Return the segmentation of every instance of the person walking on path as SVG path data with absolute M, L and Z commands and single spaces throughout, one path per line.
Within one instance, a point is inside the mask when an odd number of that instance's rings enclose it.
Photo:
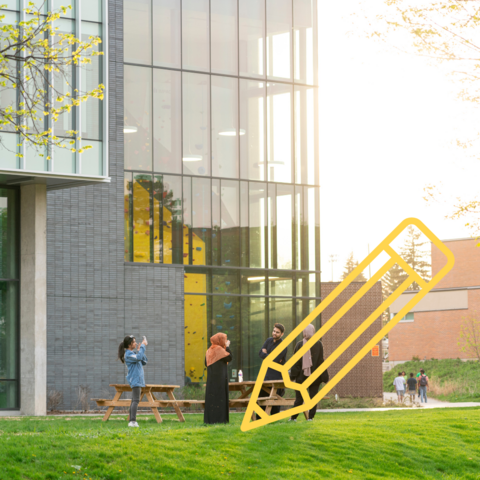
M 420 400 L 420 386 L 418 382 L 419 380 L 419 378 L 422 374 L 422 372 L 425 373 L 424 370 L 420 370 L 417 374 L 416 377 L 417 381 L 418 397 Z
M 232 355 L 229 348 L 230 343 L 225 333 L 217 333 L 210 338 L 211 346 L 206 352 L 205 363 L 207 370 L 207 380 L 205 398 L 204 421 L 205 424 L 229 423 L 229 384 L 228 379 L 227 364 L 232 361 Z
M 415 377 L 414 379 L 414 373 L 410 373 L 410 379 L 409 377 L 407 381 L 408 389 L 408 394 L 410 395 L 410 399 L 412 403 L 414 402 L 417 388 L 417 381 Z
M 292 381 L 302 385 L 308 378 L 324 361 L 323 350 L 323 344 L 319 339 L 294 365 L 291 369 L 290 377 Z M 307 388 L 311 399 L 317 394 L 321 383 L 327 383 L 329 379 L 327 369 Z M 294 354 L 315 334 L 315 327 L 310 324 L 303 330 L 303 340 L 297 343 L 294 349 Z M 301 392 L 295 391 L 296 395 L 296 399 L 294 404 L 294 408 L 304 403 Z M 309 412 L 308 421 L 313 420 L 317 408 L 316 404 Z M 290 417 L 292 421 L 297 421 L 298 413 Z
M 269 337 L 264 343 L 262 348 L 259 353 L 259 357 L 263 360 L 276 348 L 281 344 L 285 329 L 283 325 L 279 323 L 275 323 L 272 333 L 272 337 Z M 282 374 L 279 371 L 269 368 L 265 376 L 265 380 L 283 380 Z M 282 365 L 285 364 L 286 360 L 287 349 L 285 349 L 275 358 L 274 362 Z M 280 411 L 280 406 L 272 406 L 271 411 L 272 416 Z M 259 397 L 268 397 L 270 393 L 262 389 L 260 392 Z M 276 394 L 282 397 L 285 393 L 285 389 L 278 389 Z M 264 410 L 267 408 L 264 406 L 259 406 Z
M 424 370 L 422 368 L 421 373 L 421 374 L 418 380 L 419 389 L 421 401 L 422 404 L 424 399 L 426 404 L 427 402 L 427 388 L 429 384 L 428 378 L 425 374 Z
M 142 387 L 145 387 L 144 374 L 143 366 L 147 364 L 148 360 L 145 354 L 145 350 L 148 343 L 145 336 L 137 353 L 133 351 L 138 347 L 134 335 L 127 335 L 119 345 L 118 358 L 123 363 L 127 365 L 128 372 L 126 377 L 129 384 L 132 389 L 132 400 L 130 408 L 129 422 L 128 427 L 139 427 L 136 417 Z
M 404 391 L 405 384 L 405 380 L 402 374 L 402 372 L 399 372 L 397 377 L 394 379 L 393 384 L 397 393 L 398 400 L 399 402 L 403 402 Z

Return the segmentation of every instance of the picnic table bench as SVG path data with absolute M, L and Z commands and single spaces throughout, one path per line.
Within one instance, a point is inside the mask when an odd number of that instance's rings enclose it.
M 177 415 L 180 422 L 184 422 L 185 419 L 179 407 L 189 407 L 193 405 L 199 405 L 204 408 L 205 404 L 205 400 L 177 400 L 173 393 L 176 388 L 181 388 L 177 385 L 147 385 L 142 388 L 140 398 L 139 407 L 146 407 L 151 409 L 158 423 L 163 421 L 157 408 L 162 408 L 173 407 Z M 277 394 L 277 390 L 285 388 L 285 383 L 281 380 L 274 380 L 272 381 L 263 381 L 262 390 L 270 394 L 268 397 L 259 397 L 257 401 L 258 405 L 266 407 L 265 412 L 269 416 L 273 406 L 294 406 L 295 398 L 286 399 Z M 116 388 L 116 394 L 112 400 L 104 399 L 92 399 L 100 406 L 108 407 L 107 411 L 102 420 L 107 422 L 115 407 L 130 407 L 131 403 L 130 399 L 120 399 L 123 393 L 132 391 L 131 386 L 124 384 L 113 384 L 109 386 Z M 247 407 L 256 382 L 254 381 L 245 381 L 243 382 L 235 382 L 229 383 L 229 391 L 233 392 L 237 391 L 241 392 L 240 397 L 229 400 L 229 407 Z M 166 393 L 170 400 L 159 399 L 154 395 L 157 393 Z M 308 419 L 308 411 L 303 413 Z M 148 401 L 142 401 L 145 396 Z

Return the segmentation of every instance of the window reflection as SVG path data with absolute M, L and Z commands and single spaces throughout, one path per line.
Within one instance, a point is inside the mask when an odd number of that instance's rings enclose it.
M 267 22 L 267 77 L 274 79 L 292 79 L 292 74 L 291 70 L 292 64 L 291 60 L 292 52 L 292 41 L 291 37 L 292 27 L 292 0 L 266 0 Z
M 318 174 L 316 174 L 316 163 L 318 159 L 316 152 L 315 136 L 316 132 L 316 122 L 315 107 L 317 99 L 316 89 L 302 86 L 295 86 L 294 98 L 295 112 L 295 167 L 296 183 L 309 184 L 313 185 L 318 183 Z
M 239 53 L 240 75 L 244 76 L 265 78 L 265 69 L 264 65 L 265 59 L 265 0 L 239 0 Z
M 163 263 L 170 264 L 184 264 L 184 236 L 188 233 L 187 227 L 183 225 L 182 216 L 182 178 L 178 176 L 165 176 L 163 178 L 163 193 L 162 224 L 165 228 L 163 230 Z
M 155 27 L 153 31 L 153 65 L 175 68 L 180 68 L 181 64 L 181 0 L 153 0 L 153 24 Z
M 205 265 L 210 264 L 211 252 L 211 230 L 212 226 L 211 219 L 211 192 L 210 179 L 198 178 L 193 177 L 192 180 L 192 222 L 193 226 L 192 233 L 193 240 L 192 249 L 192 263 L 195 265 Z
M 292 183 L 292 107 L 293 87 L 290 85 L 270 82 L 267 86 L 267 131 L 268 161 L 267 165 L 268 171 L 268 180 L 272 182 L 279 182 Z
M 294 7 L 294 77 L 296 82 L 312 85 L 317 84 L 317 71 L 318 67 L 317 60 L 317 0 L 294 0 Z
M 148 68 L 128 66 L 125 66 L 124 73 L 125 92 L 124 109 L 125 169 L 152 170 L 152 151 L 151 147 L 152 115 L 152 70 Z
M 152 175 L 136 174 L 133 179 L 133 221 L 132 225 L 133 233 L 133 262 L 150 262 L 152 257 L 153 238 L 152 224 L 153 226 L 153 219 L 151 206 L 152 190 Z
M 151 47 L 152 43 L 151 30 L 151 0 L 124 0 L 124 61 L 127 62 L 139 64 L 151 65 Z
M 239 181 L 233 181 L 223 180 L 221 183 L 221 255 L 222 265 L 227 266 L 239 266 L 239 187 Z
M 132 262 L 133 244 L 133 240 L 132 223 L 133 213 L 132 209 L 133 205 L 133 194 L 132 173 L 126 172 L 124 178 L 124 248 L 125 246 L 124 258 L 126 262 Z
M 250 220 L 249 235 L 249 241 L 250 267 L 259 267 L 264 268 L 266 265 L 265 258 L 266 224 L 266 193 L 267 188 L 265 183 L 259 183 L 251 182 L 249 188 L 249 216 Z
M 269 296 L 293 296 L 293 280 L 294 276 L 293 273 L 282 271 L 270 271 L 268 278 L 269 286 Z
M 214 269 L 212 276 L 212 293 L 231 294 L 240 294 L 239 277 L 239 270 L 219 269 Z M 227 307 L 228 310 L 228 304 Z
M 241 177 L 252 180 L 265 180 L 265 83 L 256 81 L 245 80 L 240 79 L 240 148 L 241 170 Z
M 169 70 L 153 69 L 153 100 L 154 104 L 153 109 L 154 113 L 153 117 L 154 137 L 154 170 L 157 172 L 172 173 L 181 173 L 181 160 L 182 156 L 181 151 L 181 73 Z
M 293 202 L 294 200 L 294 187 L 291 185 L 277 185 L 276 205 L 277 219 L 276 225 L 277 247 L 277 268 L 286 269 L 293 269 L 293 230 L 294 208 Z
M 209 0 L 182 0 L 182 50 L 183 68 L 189 70 L 205 71 L 206 72 L 210 70 L 210 58 L 209 53 L 210 49 L 209 40 Z
M 201 175 L 210 175 L 210 85 L 209 83 L 210 79 L 208 75 L 189 73 L 183 73 L 183 168 L 184 174 Z
M 266 291 L 265 290 L 266 281 L 265 276 L 265 271 L 261 270 L 241 270 L 241 293 L 249 295 L 265 295 Z
M 220 180 L 216 179 L 212 179 L 212 265 L 221 265 L 221 247 L 220 242 L 221 226 L 221 222 L 220 203 L 221 199 L 220 186 Z
M 237 0 L 211 0 L 211 64 L 212 72 L 235 75 L 237 74 L 238 69 L 237 50 Z
M 281 323 L 285 328 L 285 335 L 289 335 L 295 327 L 295 308 L 293 299 L 285 298 L 269 298 L 269 336 L 270 336 L 275 323 Z M 289 345 L 287 352 L 287 357 L 292 356 L 294 345 Z
M 234 78 L 224 77 L 212 76 L 211 80 L 212 98 L 212 174 L 217 177 L 238 178 L 239 174 L 238 169 L 239 135 L 243 136 L 246 131 L 238 129 L 238 80 Z

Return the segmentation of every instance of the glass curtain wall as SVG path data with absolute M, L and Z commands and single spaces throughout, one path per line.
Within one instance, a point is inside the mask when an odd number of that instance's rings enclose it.
M 144 0 L 124 3 L 126 43 L 131 42 L 125 53 L 125 178 L 124 186 L 125 261 L 138 263 L 183 265 L 185 298 L 185 375 L 187 383 L 205 382 L 204 356 L 212 334 L 224 331 L 232 342 L 233 360 L 229 366 L 230 380 L 236 380 L 238 370 L 243 369 L 245 380 L 255 380 L 260 367 L 259 351 L 276 321 L 284 324 L 288 334 L 320 301 L 319 191 L 317 97 L 317 0 Z
M 19 409 L 18 383 L 19 377 L 19 271 L 18 260 L 19 230 L 19 192 L 15 189 L 0 188 L 0 195 L 0 409 Z

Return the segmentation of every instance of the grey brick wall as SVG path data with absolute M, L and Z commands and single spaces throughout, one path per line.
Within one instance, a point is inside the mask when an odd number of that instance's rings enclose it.
M 63 409 L 75 408 L 78 385 L 89 386 L 93 399 L 106 395 L 110 383 L 125 383 L 125 367 L 116 360 L 118 345 L 126 333 L 149 336 L 147 381 L 151 383 L 172 383 L 182 385 L 184 380 L 183 305 L 183 267 L 170 267 L 143 265 L 124 266 L 123 172 L 123 0 L 109 0 L 109 80 L 108 85 L 109 107 L 109 164 L 111 183 L 48 192 L 47 244 L 47 388 L 64 392 Z

